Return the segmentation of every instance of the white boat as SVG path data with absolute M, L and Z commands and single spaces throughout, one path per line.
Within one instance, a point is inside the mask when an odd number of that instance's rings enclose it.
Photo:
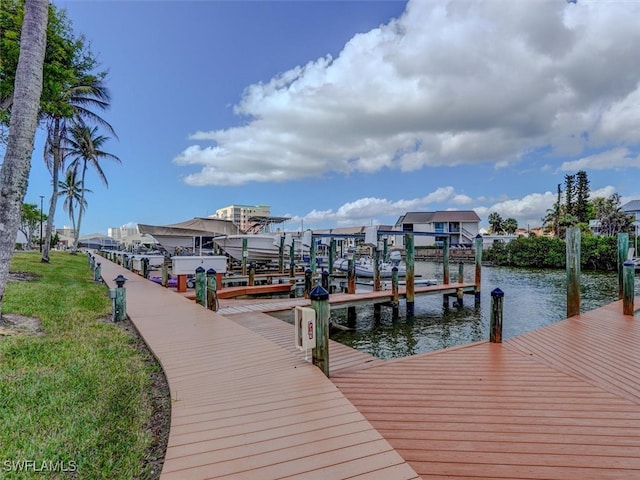
M 355 269 L 356 277 L 361 277 L 374 278 L 374 262 L 371 257 L 363 256 L 355 260 Z M 406 275 L 406 266 L 398 260 L 391 260 L 393 261 L 379 263 L 379 270 L 380 278 L 391 278 L 393 273 L 393 268 L 398 267 L 398 276 L 402 277 Z M 334 268 L 343 271 L 348 271 L 348 259 L 344 258 L 338 258 L 334 263 Z
M 264 234 L 240 234 L 236 235 L 227 235 L 214 237 L 213 240 L 223 251 L 236 260 L 243 260 L 243 243 L 246 238 L 247 244 L 247 261 L 252 262 L 252 261 L 259 262 L 271 261 L 278 258 L 279 254 L 279 241 L 280 235 Z

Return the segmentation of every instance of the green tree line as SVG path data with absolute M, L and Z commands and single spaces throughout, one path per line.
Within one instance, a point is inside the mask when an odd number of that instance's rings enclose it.
M 537 268 L 566 268 L 566 245 L 565 240 L 557 237 L 528 237 L 522 236 L 509 243 L 496 243 L 483 253 L 483 259 L 495 265 L 502 266 Z M 590 270 L 615 271 L 617 267 L 617 236 L 604 236 L 587 234 L 581 236 L 581 269 Z

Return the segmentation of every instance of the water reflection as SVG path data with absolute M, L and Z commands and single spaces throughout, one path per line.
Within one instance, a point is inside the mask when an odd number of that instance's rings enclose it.
M 373 306 L 356 307 L 355 331 L 332 331 L 331 339 L 384 359 L 402 357 L 488 339 L 491 299 L 491 291 L 498 287 L 504 292 L 503 331 L 504 339 L 551 324 L 566 318 L 566 272 L 562 270 L 517 269 L 502 267 L 484 267 L 482 271 L 482 285 L 481 302 L 476 307 L 473 296 L 465 296 L 463 307 L 444 306 L 442 295 L 416 296 L 414 318 L 406 318 L 405 304 L 401 301 L 398 319 L 393 318 L 391 308 L 382 307 L 380 315 L 374 315 Z M 618 294 L 617 274 L 612 273 L 590 272 L 583 271 L 581 275 L 581 311 L 588 311 L 617 300 Z M 442 265 L 429 262 L 416 263 L 416 274 L 426 278 L 435 278 L 442 282 Z M 348 322 L 346 309 L 334 309 L 331 313 L 331 321 L 347 326 Z M 473 265 L 465 265 L 465 281 L 473 282 Z M 293 323 L 292 313 L 288 312 L 276 315 Z M 636 295 L 640 295 L 640 278 L 636 280 Z

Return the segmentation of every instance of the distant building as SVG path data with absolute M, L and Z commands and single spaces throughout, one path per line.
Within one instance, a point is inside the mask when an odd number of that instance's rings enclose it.
M 633 200 L 628 202 L 621 206 L 621 210 L 626 213 L 632 215 L 635 217 L 634 221 L 640 221 L 640 200 Z
M 270 217 L 270 206 L 266 205 L 258 205 L 254 206 L 244 205 L 230 205 L 225 207 L 218 209 L 215 214 L 210 216 L 210 217 L 232 221 L 241 231 L 255 233 L 256 222 L 251 218 L 260 217 Z
M 428 232 L 436 234 L 440 233 L 443 235 L 423 236 L 416 235 L 414 239 L 414 246 L 423 246 L 442 245 L 447 235 L 449 239 L 449 246 L 454 247 L 472 247 L 475 239 L 479 232 L 480 217 L 472 210 L 456 211 L 419 212 L 408 212 L 399 218 L 393 230 L 405 232 Z

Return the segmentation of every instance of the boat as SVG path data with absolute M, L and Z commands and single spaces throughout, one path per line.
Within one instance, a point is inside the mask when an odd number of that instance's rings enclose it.
M 389 261 L 381 262 L 379 264 L 379 272 L 380 278 L 392 278 L 394 266 L 398 268 L 398 276 L 402 277 L 406 275 L 406 265 L 400 261 L 399 252 L 392 252 Z M 356 277 L 374 278 L 374 260 L 368 256 L 361 256 L 355 260 L 354 264 Z M 348 259 L 344 258 L 338 258 L 334 263 L 334 268 L 343 271 L 348 271 Z M 393 255 L 395 253 L 398 255 Z
M 243 259 L 243 244 L 246 239 L 247 251 L 247 261 L 252 262 L 268 262 L 278 258 L 279 254 L 279 241 L 280 235 L 264 234 L 239 234 L 235 235 L 227 235 L 214 237 L 213 242 L 221 248 L 226 253 L 233 258 L 240 261 Z
M 282 233 L 240 234 L 219 236 L 213 238 L 213 242 L 234 259 L 240 261 L 243 259 L 243 244 L 246 239 L 247 261 L 261 263 L 270 262 L 278 260 L 280 253 L 280 242 L 282 237 Z M 304 240 L 300 238 L 296 238 L 288 234 L 284 236 L 285 240 L 284 257 L 289 258 L 290 249 L 287 247 L 294 241 L 294 255 L 298 258 L 309 254 L 309 246 L 304 244 Z

